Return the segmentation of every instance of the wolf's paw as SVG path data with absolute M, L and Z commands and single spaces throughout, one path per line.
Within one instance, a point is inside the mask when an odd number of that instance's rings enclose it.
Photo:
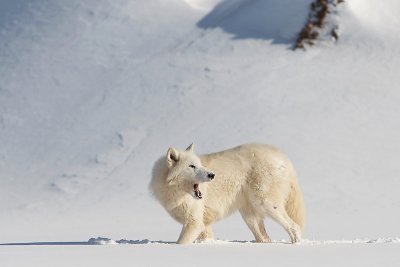
M 296 244 L 301 242 L 301 230 L 300 228 L 297 224 L 295 225 L 294 226 L 290 228 L 290 236 L 292 244 Z
M 254 241 L 257 243 L 271 243 L 272 242 L 270 238 L 269 237 L 267 238 L 258 238 Z

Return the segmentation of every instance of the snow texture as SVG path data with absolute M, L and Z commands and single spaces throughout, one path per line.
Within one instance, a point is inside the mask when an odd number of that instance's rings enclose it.
M 306 266 L 394 266 L 399 260 L 398 247 L 399 195 L 400 113 L 400 37 L 398 33 L 400 2 L 396 0 L 349 0 L 338 6 L 332 19 L 339 28 L 340 38 L 337 42 L 323 41 L 305 51 L 293 51 L 292 47 L 308 16 L 310 0 L 168 0 L 133 1 L 129 0 L 65 0 L 1 0 L 0 5 L 0 219 L 0 266 L 116 266 L 132 262 L 144 265 L 200 265 L 243 264 L 251 262 L 255 265 Z M 217 241 L 180 247 L 172 244 L 178 237 L 180 229 L 148 192 L 152 164 L 172 146 L 182 149 L 194 141 L 199 154 L 226 149 L 250 141 L 274 144 L 287 153 L 294 163 L 305 198 L 307 213 L 305 240 L 298 246 L 285 245 L 285 240 L 270 244 L 252 244 L 253 237 L 238 214 L 216 224 L 214 230 Z M 286 233 L 273 221 L 266 219 L 266 229 L 274 240 L 288 239 Z M 125 246 L 86 246 L 93 244 L 132 244 Z M 90 236 L 107 236 L 86 241 Z

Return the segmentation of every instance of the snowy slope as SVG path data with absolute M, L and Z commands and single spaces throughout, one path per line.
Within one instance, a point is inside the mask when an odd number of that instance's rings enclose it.
M 398 34 L 400 4 L 394 0 L 350 0 L 338 7 L 340 40 L 336 43 L 324 42 L 306 52 L 291 49 L 297 33 L 306 21 L 309 1 L 235 0 L 226 1 L 198 0 L 107 1 L 103 0 L 69 1 L 38 0 L 14 2 L 10 0 L 0 2 L 0 213 L 1 219 L 0 242 L 76 241 L 99 235 L 117 238 L 175 241 L 179 233 L 179 227 L 148 194 L 147 186 L 153 161 L 166 152 L 170 145 L 182 148 L 194 141 L 200 154 L 215 151 L 250 141 L 272 143 L 282 148 L 294 161 L 304 193 L 308 212 L 305 237 L 314 240 L 390 237 L 398 237 L 399 174 L 400 94 L 398 89 L 400 64 L 400 40 Z M 216 224 L 215 237 L 227 240 L 252 240 L 251 234 L 238 215 Z M 266 221 L 272 239 L 287 239 L 286 235 L 274 222 Z

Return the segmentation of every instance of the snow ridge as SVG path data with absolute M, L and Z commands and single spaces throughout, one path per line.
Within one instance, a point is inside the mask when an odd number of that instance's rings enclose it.
M 295 48 L 298 49 L 299 48 L 306 49 L 306 47 L 315 45 L 317 40 L 319 41 L 331 39 L 336 42 L 339 37 L 338 33 L 339 29 L 338 22 L 336 18 L 331 15 L 337 15 L 337 5 L 338 5 L 344 2 L 344 0 L 316 0 L 310 4 L 311 9 L 308 21 L 301 31 L 296 42 Z

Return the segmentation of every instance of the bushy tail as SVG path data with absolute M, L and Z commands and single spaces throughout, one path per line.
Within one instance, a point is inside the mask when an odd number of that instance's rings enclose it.
M 302 231 L 304 230 L 305 222 L 305 208 L 303 196 L 301 191 L 297 183 L 293 183 L 285 208 L 287 213 L 289 216 L 295 223 L 299 225 Z

